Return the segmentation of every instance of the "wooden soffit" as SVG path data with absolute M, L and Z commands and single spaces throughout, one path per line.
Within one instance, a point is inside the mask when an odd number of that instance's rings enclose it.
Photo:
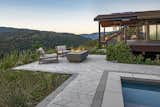
M 137 21 L 135 20 L 131 21 L 100 21 L 101 26 L 104 27 L 109 27 L 116 26 L 129 25 L 130 26 L 131 25 L 135 25 Z

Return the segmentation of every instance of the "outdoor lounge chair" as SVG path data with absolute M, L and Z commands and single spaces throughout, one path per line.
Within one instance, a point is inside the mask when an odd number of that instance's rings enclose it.
M 58 61 L 58 54 L 57 53 L 55 54 L 45 54 L 45 50 L 44 52 L 43 48 L 39 48 L 38 50 L 39 56 L 39 64 L 53 63 L 57 63 Z
M 62 57 L 67 55 L 68 52 L 69 54 L 70 50 L 67 50 L 66 46 L 64 45 L 58 45 L 60 46 L 56 46 L 56 48 L 58 55 L 61 55 Z

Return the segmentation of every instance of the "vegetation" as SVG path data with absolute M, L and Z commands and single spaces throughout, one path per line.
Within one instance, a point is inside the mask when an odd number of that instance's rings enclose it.
M 96 40 L 89 40 L 89 41 L 81 45 L 83 47 L 87 48 L 88 49 L 93 48 L 97 48 L 98 46 L 98 41 Z
M 9 71 L 5 72 L 0 72 L 0 107 L 34 107 L 50 93 L 54 90 L 66 80 L 69 76 L 70 75 L 60 74 L 56 74 L 46 73 L 36 72 L 22 71 L 10 72 L 12 71 Z
M 3 58 L 0 60 L 0 70 L 3 71 L 4 71 L 11 68 L 12 67 L 14 67 L 20 65 L 29 63 L 37 60 L 38 58 L 38 54 L 35 52 L 28 50 L 24 51 L 19 53 L 18 51 L 11 52 L 13 53 L 7 55 Z
M 89 40 L 88 42 L 84 43 L 84 44 L 79 46 L 80 48 L 84 48 L 88 50 L 89 52 L 89 54 L 94 54 L 105 55 L 106 53 L 106 49 L 105 48 L 101 49 L 98 49 L 98 41 L 96 40 Z
M 102 49 L 94 48 L 90 48 L 89 50 L 89 54 L 95 54 L 102 55 L 106 55 L 106 49 Z
M 146 59 L 145 57 L 141 55 L 137 55 L 137 56 L 132 54 L 130 47 L 124 43 L 118 43 L 114 45 L 112 45 L 112 44 L 108 46 L 107 45 L 106 54 L 106 58 L 108 61 L 112 61 L 122 63 L 138 64 L 149 64 L 160 65 L 160 57 L 158 57 L 154 60 L 152 60 L 149 58 Z
M 29 63 L 33 61 L 37 60 L 37 54 L 31 51 L 27 51 L 19 53 L 16 51 L 9 55 L 8 55 L 1 60 L 0 61 L 0 103 L 0 107 L 34 107 L 43 99 L 50 93 L 53 91 L 67 79 L 71 75 L 60 74 L 44 73 L 40 72 L 22 71 L 12 71 L 11 68 L 18 65 Z

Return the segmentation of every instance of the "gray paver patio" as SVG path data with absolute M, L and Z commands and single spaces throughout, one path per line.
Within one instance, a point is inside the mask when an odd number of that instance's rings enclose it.
M 66 88 L 53 99 L 46 107 L 90 107 L 91 104 L 94 96 L 96 92 L 96 89 L 102 76 L 103 72 L 117 71 L 118 72 L 127 72 L 142 73 L 146 74 L 159 75 L 160 73 L 160 66 L 139 65 L 133 64 L 126 64 L 114 63 L 106 61 L 104 55 L 89 55 L 87 60 L 81 63 L 69 63 L 66 59 L 65 57 L 61 58 L 59 63 L 45 64 L 39 65 L 38 62 L 36 62 L 29 64 L 21 66 L 14 68 L 15 69 L 23 70 L 40 71 L 46 72 L 61 73 L 70 73 L 68 74 L 78 73 L 78 75 L 70 84 L 66 86 Z

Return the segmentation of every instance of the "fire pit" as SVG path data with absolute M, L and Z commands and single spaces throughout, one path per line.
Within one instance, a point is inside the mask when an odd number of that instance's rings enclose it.
M 72 49 L 70 53 L 67 54 L 67 58 L 69 62 L 81 62 L 85 60 L 87 58 L 88 54 L 88 50 L 82 49 Z

